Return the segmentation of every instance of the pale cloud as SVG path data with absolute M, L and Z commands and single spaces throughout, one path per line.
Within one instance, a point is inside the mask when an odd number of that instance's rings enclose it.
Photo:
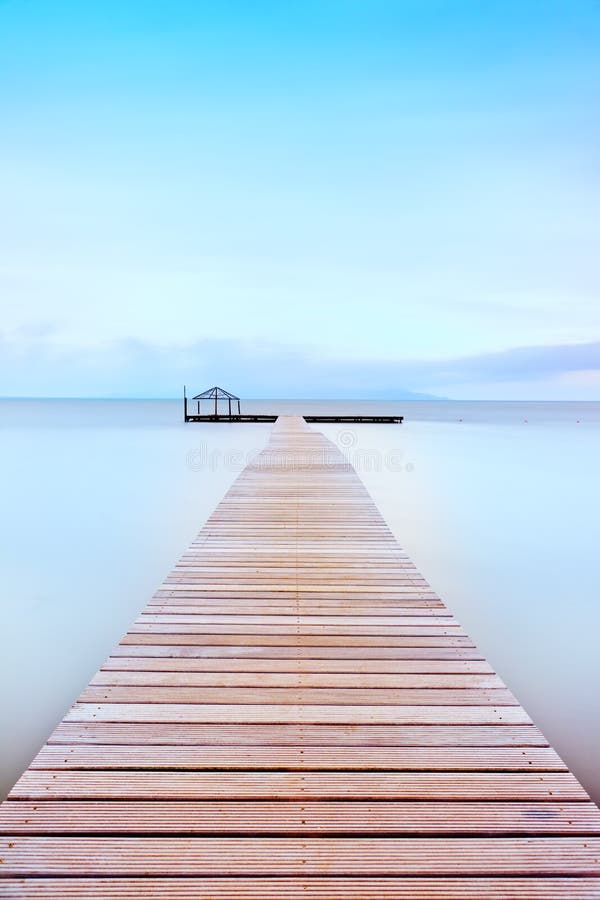
M 177 397 L 184 383 L 197 390 L 219 382 L 247 397 L 400 398 L 415 394 L 430 394 L 466 398 L 473 394 L 479 399 L 551 399 L 554 393 L 564 399 L 592 399 L 600 395 L 600 342 L 510 348 L 500 352 L 443 359 L 374 359 L 330 358 L 316 348 L 231 339 L 194 341 L 186 344 L 156 344 L 132 338 L 89 345 L 84 349 L 41 337 L 31 337 L 26 341 L 4 340 L 0 342 L 0 375 L 4 396 L 58 396 Z

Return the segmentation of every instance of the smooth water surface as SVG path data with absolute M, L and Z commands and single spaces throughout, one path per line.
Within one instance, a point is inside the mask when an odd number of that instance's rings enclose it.
M 317 425 L 348 454 L 401 543 L 597 801 L 600 797 L 597 749 L 600 742 L 600 657 L 597 651 L 600 583 L 596 565 L 600 484 L 595 468 L 600 457 L 600 404 L 437 403 L 342 401 L 259 401 L 244 404 L 244 411 L 401 413 L 407 417 L 403 425 Z M 12 401 L 0 401 L 2 621 L 3 625 L 0 794 L 7 791 L 139 611 L 241 469 L 267 439 L 270 425 L 182 424 L 180 403 L 169 401 Z

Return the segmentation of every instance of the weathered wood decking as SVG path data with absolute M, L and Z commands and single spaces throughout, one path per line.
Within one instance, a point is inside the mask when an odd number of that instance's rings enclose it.
M 295 898 L 366 900 L 378 898 L 494 898 L 600 898 L 600 812 L 400 548 L 353 470 L 329 441 L 296 417 L 276 423 L 267 449 L 240 476 L 182 559 L 24 774 L 1 809 L 0 896 L 24 898 L 221 898 Z

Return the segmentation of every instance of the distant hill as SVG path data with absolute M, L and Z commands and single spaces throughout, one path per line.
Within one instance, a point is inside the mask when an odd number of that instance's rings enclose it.
M 403 391 L 390 391 L 388 392 L 375 393 L 367 398 L 360 398 L 362 399 L 376 401 L 394 401 L 398 400 L 413 401 L 451 401 L 449 397 L 417 392 Z

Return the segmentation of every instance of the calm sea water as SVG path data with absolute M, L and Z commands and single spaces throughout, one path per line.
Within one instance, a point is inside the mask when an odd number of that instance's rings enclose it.
M 600 498 L 600 403 L 388 403 L 321 401 L 258 401 L 244 404 L 244 411 L 401 413 L 407 417 L 404 425 L 317 425 L 348 454 L 402 544 L 596 800 L 600 800 L 600 655 L 598 649 L 600 578 L 597 564 Z M 0 725 L 0 794 L 6 793 L 248 460 L 265 443 L 270 425 L 182 424 L 180 403 L 169 401 L 13 401 L 0 401 L 2 631 Z

